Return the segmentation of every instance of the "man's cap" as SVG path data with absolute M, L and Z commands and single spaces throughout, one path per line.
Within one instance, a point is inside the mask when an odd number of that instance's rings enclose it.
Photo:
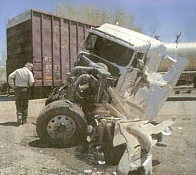
M 29 62 L 28 61 L 25 65 L 25 67 L 29 67 L 33 68 L 33 64 Z

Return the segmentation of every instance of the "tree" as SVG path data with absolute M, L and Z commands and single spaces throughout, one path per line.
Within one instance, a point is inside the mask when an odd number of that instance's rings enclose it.
M 5 80 L 6 82 L 6 62 L 7 58 L 6 49 L 6 44 L 4 45 L 5 47 L 3 50 L 3 52 L 0 59 L 0 83 L 4 82 Z
M 69 0 L 64 3 L 62 2 L 58 4 L 57 5 L 54 10 L 54 12 L 56 15 L 76 21 L 77 21 L 89 24 L 96 26 L 102 25 L 104 23 L 118 24 L 120 26 L 125 27 L 130 29 L 135 30 L 139 32 L 143 32 L 142 31 L 141 27 L 135 26 L 135 19 L 133 15 L 129 14 L 119 10 L 111 9 L 104 9 L 96 8 L 85 5 L 86 6 L 77 7 L 71 4 L 71 0 Z

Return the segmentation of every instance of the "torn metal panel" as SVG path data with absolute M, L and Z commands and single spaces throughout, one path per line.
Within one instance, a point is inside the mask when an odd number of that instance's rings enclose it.
M 150 121 L 154 118 L 155 118 L 157 114 L 171 93 L 184 68 L 187 63 L 187 60 L 178 56 L 173 56 L 173 64 L 172 66 L 168 68 L 168 70 L 165 74 L 161 74 L 156 72 L 151 72 L 146 69 L 144 74 L 139 81 L 144 80 L 142 81 L 146 83 L 138 83 L 132 82 L 133 78 L 131 77 L 129 82 L 128 75 L 127 73 L 126 78 L 127 86 L 122 87 L 119 92 L 129 106 L 129 110 L 136 114 L 134 115 L 139 115 L 141 119 L 149 120 Z M 141 78 L 134 75 L 135 79 Z M 171 61 L 171 57 L 168 56 L 170 59 Z
M 141 166 L 143 171 L 144 175 L 151 175 L 152 173 L 152 147 L 156 144 L 156 140 L 153 140 L 151 136 L 152 134 L 156 134 L 162 131 L 167 127 L 175 123 L 175 119 L 171 119 L 159 124 L 155 126 L 150 123 L 146 121 L 132 121 L 132 122 L 124 120 L 117 121 L 116 123 L 114 135 L 113 144 L 115 146 L 122 144 L 127 144 L 127 147 L 119 163 L 117 168 L 117 172 L 122 173 L 120 174 L 126 175 L 131 171 L 137 170 Z
M 156 77 L 155 75 L 153 80 L 152 78 L 150 82 L 148 78 L 146 79 L 148 80 L 150 85 L 147 98 L 145 100 L 145 117 L 146 119 L 151 121 L 157 114 L 171 93 L 180 76 L 180 75 L 184 69 L 185 65 L 187 64 L 187 60 L 186 59 L 176 56 L 172 58 L 176 60 L 175 61 L 172 66 L 168 68 L 168 70 L 165 74 L 157 76 Z M 148 76 L 151 75 L 150 73 Z
M 151 45 L 147 53 L 147 55 L 146 55 L 148 59 L 147 58 L 146 66 L 150 72 L 157 72 L 158 69 L 163 57 L 167 54 L 166 52 L 166 48 L 164 44 L 164 43 L 161 42 L 157 40 L 151 39 L 150 41 Z
M 121 172 L 120 173 L 125 175 L 129 173 L 129 171 L 137 170 L 137 168 L 141 166 L 141 159 L 140 161 L 141 153 L 141 147 L 139 142 L 136 137 L 135 137 L 127 132 L 126 127 L 127 123 L 123 123 L 117 122 L 115 129 L 114 137 L 113 141 L 113 145 L 115 146 L 126 143 L 127 145 L 127 147 L 119 163 L 117 168 L 117 172 Z M 138 161 L 139 159 L 139 163 Z

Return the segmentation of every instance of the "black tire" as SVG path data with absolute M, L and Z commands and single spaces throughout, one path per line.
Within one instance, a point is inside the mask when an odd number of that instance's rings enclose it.
M 75 104 L 74 104 L 67 100 L 60 100 L 51 103 L 43 108 L 43 110 L 41 111 L 36 123 L 36 131 L 38 135 L 41 140 L 50 144 L 55 145 L 62 146 L 60 147 L 74 146 L 85 141 L 87 128 L 87 123 L 82 110 Z

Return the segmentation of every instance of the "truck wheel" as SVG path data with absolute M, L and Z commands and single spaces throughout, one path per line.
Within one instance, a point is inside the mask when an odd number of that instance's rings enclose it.
M 74 104 L 67 100 L 60 100 L 51 103 L 48 105 L 44 107 L 39 116 L 37 119 L 36 126 L 36 131 L 39 137 L 42 141 L 47 142 L 53 145 L 64 146 L 62 147 L 69 146 L 74 146 L 83 141 L 85 141 L 86 136 L 87 124 L 83 111 L 75 104 Z

